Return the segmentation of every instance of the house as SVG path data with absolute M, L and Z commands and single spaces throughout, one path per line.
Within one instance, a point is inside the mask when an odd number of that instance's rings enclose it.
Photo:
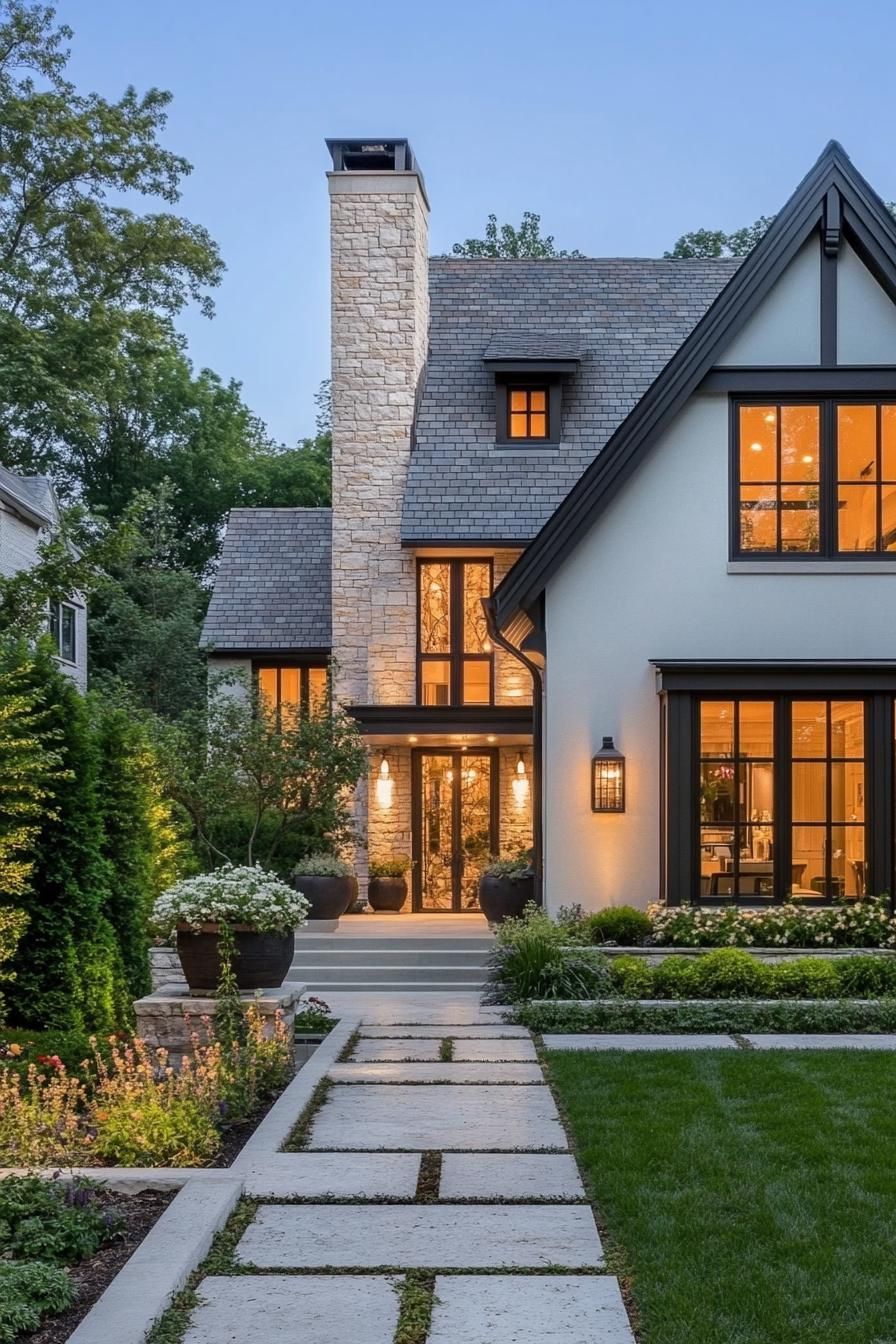
M 428 257 L 428 192 L 408 143 L 401 141 L 331 141 L 333 510 L 238 510 L 232 515 L 205 637 L 211 660 L 252 667 L 270 698 L 305 699 L 332 655 L 337 693 L 357 717 L 370 746 L 370 774 L 356 801 L 373 858 L 396 851 L 414 855 L 413 910 L 470 911 L 486 855 L 533 846 L 547 905 L 705 901 L 827 901 L 894 889 L 896 608 L 896 222 L 838 144 L 831 142 L 746 260 L 468 260 Z
M 40 476 L 25 477 L 0 465 L 0 576 L 9 577 L 36 564 L 39 558 L 39 546 L 59 527 L 60 513 L 54 490 L 48 478 Z M 58 666 L 83 692 L 87 686 L 87 614 L 83 597 L 76 593 L 65 600 L 51 602 L 48 617 L 49 631 L 56 645 Z

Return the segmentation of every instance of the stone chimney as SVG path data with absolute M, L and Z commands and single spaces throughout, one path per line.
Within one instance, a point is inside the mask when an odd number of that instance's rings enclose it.
M 401 510 L 409 459 L 416 389 L 426 359 L 428 323 L 428 204 L 423 180 L 406 140 L 327 140 L 334 167 L 328 175 L 331 212 L 333 483 L 333 653 L 337 664 L 336 693 L 351 703 L 413 703 L 415 696 L 415 601 L 413 557 L 400 547 Z

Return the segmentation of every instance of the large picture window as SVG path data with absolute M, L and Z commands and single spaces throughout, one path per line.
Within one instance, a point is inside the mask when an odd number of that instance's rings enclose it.
M 823 400 L 735 404 L 734 470 L 736 478 L 732 549 L 734 556 L 871 558 L 896 555 L 896 402 Z
M 866 802 L 866 699 L 828 699 L 781 696 L 758 698 L 697 697 L 694 701 L 699 752 L 694 779 L 696 794 L 692 807 L 699 855 L 699 897 L 833 900 L 862 897 L 867 891 L 865 852 Z
M 418 567 L 418 703 L 425 706 L 486 705 L 493 703 L 493 652 L 482 607 L 482 599 L 490 596 L 492 588 L 492 565 L 490 560 L 465 560 L 420 560 Z

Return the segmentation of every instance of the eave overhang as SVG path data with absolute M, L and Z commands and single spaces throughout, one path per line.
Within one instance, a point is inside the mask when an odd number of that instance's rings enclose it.
M 531 737 L 533 729 L 533 710 L 531 705 L 465 707 L 439 707 L 408 705 L 377 705 L 346 705 L 347 711 L 358 723 L 365 737 L 415 738 L 423 745 L 435 738 L 461 741 L 465 738 L 493 738 L 497 741 Z
M 833 693 L 851 693 L 896 692 L 896 660 L 832 660 L 810 659 L 782 660 L 687 660 L 658 658 L 649 660 L 656 671 L 657 691 L 761 693 L 795 691 L 801 694 L 817 692 L 828 696 Z

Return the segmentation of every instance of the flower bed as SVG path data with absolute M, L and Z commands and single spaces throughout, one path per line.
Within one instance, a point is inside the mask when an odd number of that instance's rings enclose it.
M 114 1197 L 100 1186 L 78 1178 L 69 1183 L 37 1177 L 10 1177 L 0 1181 L 0 1344 L 8 1344 L 26 1333 L 30 1344 L 52 1344 L 66 1338 L 98 1298 L 173 1197 L 173 1192 L 144 1192 L 124 1198 Z
M 891 912 L 889 898 L 878 896 L 827 907 L 812 907 L 793 903 L 753 910 L 731 906 L 713 909 L 684 906 L 677 907 L 654 905 L 647 907 L 652 930 L 645 942 L 656 946 L 698 947 L 742 946 L 749 947 L 896 948 L 896 923 Z
M 242 1124 L 284 1085 L 293 1069 L 292 1041 L 281 1020 L 267 1036 L 259 1013 L 249 1005 L 245 1029 L 219 1039 L 195 1033 L 191 1052 L 176 1071 L 164 1050 L 152 1051 L 140 1040 L 109 1039 L 104 1052 L 91 1040 L 92 1054 L 72 1073 L 58 1054 L 46 1057 L 47 1063 L 30 1062 L 22 1070 L 14 1054 L 9 1065 L 0 1064 L 0 1167 L 117 1165 L 134 1166 L 195 1166 L 213 1163 L 229 1127 Z M 15 1042 L 7 1042 L 0 1049 L 8 1054 Z

